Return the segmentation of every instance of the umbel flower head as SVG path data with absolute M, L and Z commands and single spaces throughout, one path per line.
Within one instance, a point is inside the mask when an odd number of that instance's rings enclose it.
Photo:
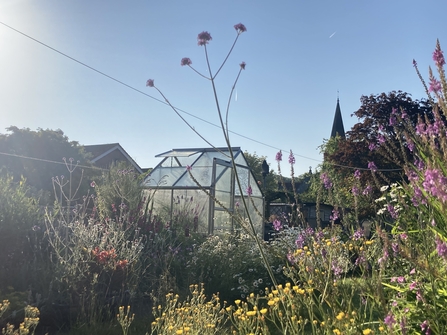
M 192 63 L 191 59 L 186 57 L 185 57 L 181 59 L 181 66 L 190 66 Z
M 246 64 L 247 63 L 243 62 L 239 64 L 241 65 L 240 66 L 242 70 L 245 70 Z
M 146 83 L 146 86 L 149 87 L 154 87 L 154 80 L 152 79 L 148 79 Z
M 198 40 L 198 45 L 201 46 L 208 44 L 211 39 L 212 41 L 212 38 L 209 32 L 205 31 L 199 33 L 197 38 Z
M 247 30 L 245 26 L 241 23 L 234 25 L 234 27 L 238 34 L 240 34 L 246 31 Z

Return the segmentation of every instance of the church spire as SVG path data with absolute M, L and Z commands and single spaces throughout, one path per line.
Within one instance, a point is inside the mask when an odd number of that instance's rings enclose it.
M 331 138 L 333 137 L 340 136 L 345 139 L 345 132 L 342 118 L 340 106 L 339 102 L 339 98 L 337 96 L 337 102 L 335 114 L 331 133 Z

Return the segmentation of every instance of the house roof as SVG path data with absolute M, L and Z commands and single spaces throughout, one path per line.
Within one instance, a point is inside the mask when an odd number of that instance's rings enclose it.
M 331 133 L 331 138 L 337 136 L 337 134 L 343 138 L 345 138 L 345 133 L 341 111 L 338 97 L 337 102 L 335 114 Z
M 92 155 L 91 163 L 94 163 L 116 150 L 120 152 L 139 173 L 143 173 L 142 169 L 122 147 L 119 143 L 111 143 L 107 144 L 89 145 L 84 145 L 84 150 Z

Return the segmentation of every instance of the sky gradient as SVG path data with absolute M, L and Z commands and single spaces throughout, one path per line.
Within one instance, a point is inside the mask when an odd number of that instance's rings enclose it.
M 180 63 L 182 57 L 190 57 L 196 70 L 207 73 L 203 47 L 197 46 L 197 34 L 207 30 L 213 38 L 208 47 L 212 70 L 217 70 L 236 36 L 235 24 L 242 23 L 247 27 L 216 81 L 220 105 L 224 110 L 241 61 L 246 61 L 246 70 L 242 73 L 231 101 L 229 121 L 232 145 L 267 158 L 272 168 L 276 169 L 275 154 L 280 149 L 286 152 L 292 149 L 296 156 L 296 172 L 300 174 L 318 166 L 322 159 L 318 148 L 330 134 L 338 95 L 346 132 L 358 121 L 350 115 L 360 107 L 360 96 L 400 90 L 410 93 L 416 100 L 426 96 L 412 65 L 412 60 L 417 59 L 422 75 L 427 76 L 437 37 L 447 50 L 447 2 L 443 0 L 311 1 L 267 1 L 263 0 L 233 1 L 120 1 L 0 0 L 0 133 L 6 133 L 6 127 L 60 129 L 71 139 L 85 145 L 119 142 L 142 168 L 153 167 L 160 161 L 153 156 L 174 148 L 208 147 L 168 106 L 159 101 L 163 99 L 155 90 L 144 86 L 149 77 L 174 105 L 193 116 L 182 114 L 190 124 L 215 146 L 225 145 L 216 110 L 211 84 Z M 46 47 L 4 25 L 5 24 L 127 85 L 123 85 Z

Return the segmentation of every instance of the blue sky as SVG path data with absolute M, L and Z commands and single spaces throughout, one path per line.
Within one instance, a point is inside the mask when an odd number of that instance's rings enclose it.
M 144 87 L 150 77 L 174 105 L 191 114 L 215 124 L 219 124 L 210 83 L 186 67 L 180 67 L 180 59 L 188 56 L 199 71 L 207 71 L 202 47 L 197 46 L 197 34 L 207 30 L 213 38 L 208 47 L 212 68 L 216 71 L 236 36 L 234 24 L 243 23 L 248 31 L 241 35 L 234 51 L 216 81 L 220 100 L 224 108 L 241 61 L 247 62 L 231 103 L 229 124 L 232 131 L 253 140 L 231 134 L 232 145 L 267 157 L 268 162 L 275 168 L 274 154 L 280 149 L 296 153 L 296 173 L 306 172 L 311 165 L 315 169 L 322 159 L 318 148 L 330 135 L 338 92 L 346 131 L 358 121 L 350 115 L 360 107 L 360 96 L 398 90 L 409 92 L 417 99 L 424 97 L 424 92 L 412 66 L 413 58 L 417 60 L 423 75 L 427 74 L 436 40 L 447 46 L 447 2 L 443 0 L 375 0 L 268 1 L 262 0 L 234 1 L 199 0 L 191 1 L 120 1 L 0 0 L 0 21 L 98 70 L 156 98 L 161 99 L 156 90 Z M 159 161 L 155 155 L 174 148 L 204 147 L 209 146 L 188 128 L 171 109 L 158 101 L 126 87 L 83 66 L 0 24 L 0 133 L 10 126 L 63 130 L 68 137 L 83 144 L 95 144 L 119 142 L 141 167 L 154 167 Z M 222 133 L 218 128 L 190 116 L 184 115 L 196 130 L 216 146 L 225 146 Z

